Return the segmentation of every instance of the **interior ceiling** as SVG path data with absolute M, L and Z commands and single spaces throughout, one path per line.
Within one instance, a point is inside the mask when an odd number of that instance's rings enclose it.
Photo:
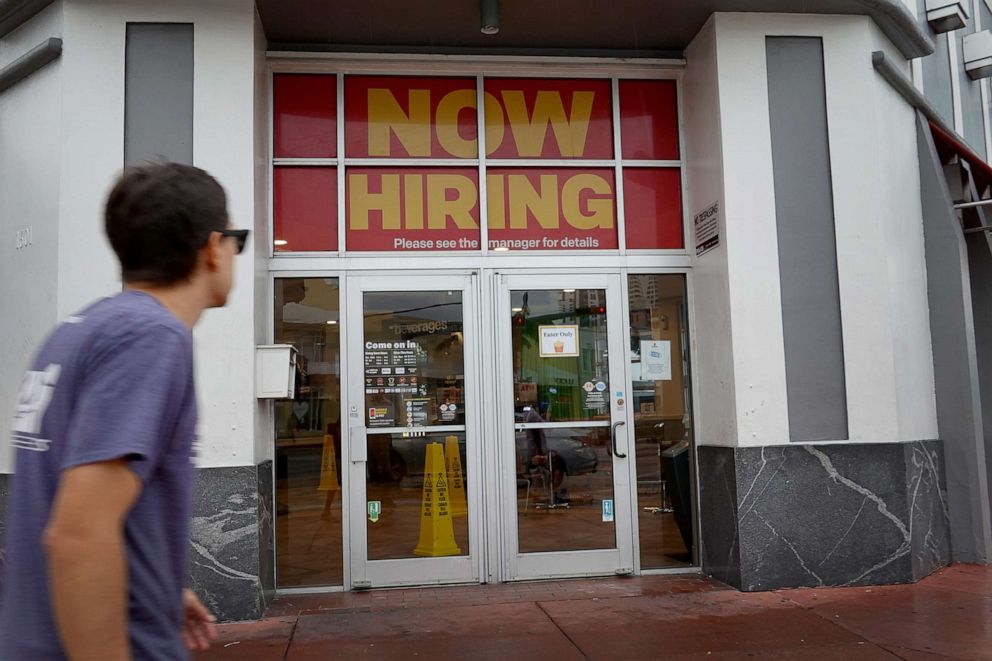
M 481 34 L 479 0 L 256 0 L 271 49 L 311 47 L 326 50 L 333 46 L 373 50 L 445 51 L 450 49 L 472 51 L 557 50 L 586 52 L 602 50 L 627 52 L 633 55 L 680 54 L 714 11 L 751 11 L 797 13 L 849 13 L 873 15 L 892 37 L 887 21 L 912 25 L 912 15 L 896 0 L 500 0 L 500 32 L 494 36 Z

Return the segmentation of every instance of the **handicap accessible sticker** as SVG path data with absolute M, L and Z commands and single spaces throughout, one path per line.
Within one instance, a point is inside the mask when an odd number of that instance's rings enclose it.
M 602 518 L 603 522 L 614 522 L 614 500 L 602 500 Z
M 381 501 L 368 501 L 367 505 L 368 517 L 371 522 L 375 523 L 379 520 L 381 512 Z

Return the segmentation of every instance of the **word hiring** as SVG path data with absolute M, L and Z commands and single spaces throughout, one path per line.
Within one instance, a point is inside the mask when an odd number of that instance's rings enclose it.
M 452 227 L 463 230 L 475 230 L 479 228 L 478 215 L 479 191 L 474 177 L 455 173 L 352 173 L 348 174 L 348 226 L 351 231 L 388 230 L 447 230 Z M 555 230 L 564 225 L 581 230 L 612 229 L 615 225 L 615 196 L 612 182 L 601 174 L 585 171 L 532 175 L 507 173 L 487 173 L 488 205 L 488 226 L 490 230 L 524 230 L 536 225 L 546 230 Z
M 459 130 L 459 117 L 463 112 L 477 109 L 476 89 L 456 90 L 445 94 L 440 100 L 432 117 L 431 89 L 409 89 L 403 105 L 390 89 L 370 88 L 367 94 L 368 109 L 367 134 L 369 156 L 432 157 L 432 131 L 447 156 L 458 158 L 478 158 L 478 139 L 464 137 Z M 537 92 L 532 112 L 528 107 L 523 90 L 503 90 L 498 98 L 488 91 L 484 95 L 486 154 L 492 156 L 504 143 L 508 123 L 518 158 L 538 158 L 544 156 L 549 125 L 561 156 L 579 158 L 585 155 L 588 132 L 596 94 L 589 90 L 572 91 L 570 109 L 567 113 L 561 92 L 554 90 L 541 90 Z M 393 154 L 392 134 L 396 137 L 405 154 Z

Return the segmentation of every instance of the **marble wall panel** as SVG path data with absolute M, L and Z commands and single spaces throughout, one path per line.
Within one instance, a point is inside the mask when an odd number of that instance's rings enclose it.
M 734 464 L 735 454 L 727 448 L 700 446 L 697 451 L 700 480 L 700 510 L 701 562 L 706 571 L 718 580 L 731 585 L 739 585 L 741 581 L 740 572 L 740 555 L 738 543 L 736 470 Z
M 943 480 L 941 443 L 933 441 L 908 443 L 791 445 L 753 448 L 700 448 L 701 521 L 704 571 L 743 590 L 767 590 L 785 587 L 887 584 L 915 581 L 949 562 L 948 518 Z M 736 551 L 739 563 L 736 569 L 726 567 Z M 732 507 L 736 513 L 728 522 L 727 507 Z
M 199 470 L 190 535 L 190 585 L 209 609 L 223 622 L 259 618 L 265 612 L 266 599 L 260 556 L 260 528 L 271 527 L 271 523 L 261 525 L 259 489 L 259 469 L 255 466 L 248 467 L 208 468 Z
M 257 465 L 259 540 L 259 578 L 266 606 L 270 603 L 275 593 L 275 526 L 273 506 L 274 500 L 274 494 L 273 461 L 267 461 Z

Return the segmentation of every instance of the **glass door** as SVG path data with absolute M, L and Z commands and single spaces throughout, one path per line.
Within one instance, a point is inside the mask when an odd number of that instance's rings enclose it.
M 473 276 L 356 276 L 347 278 L 347 306 L 349 471 L 351 476 L 350 543 L 353 587 L 370 587 L 478 581 L 476 510 L 478 435 L 478 387 L 475 373 L 476 337 Z
M 503 489 L 506 572 L 509 579 L 629 573 L 633 571 L 631 492 L 626 425 L 627 394 L 625 390 L 623 323 L 619 275 L 501 275 L 496 313 L 500 372 L 497 385 L 500 402 L 498 437 Z

